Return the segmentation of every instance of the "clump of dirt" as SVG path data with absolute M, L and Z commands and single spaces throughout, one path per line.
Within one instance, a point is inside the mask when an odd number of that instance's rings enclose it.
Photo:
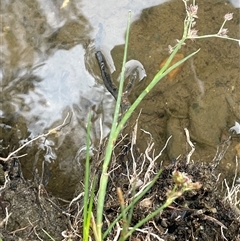
M 5 163 L 2 163 L 1 167 L 5 173 L 5 179 L 0 191 L 0 236 L 4 241 L 27 240 L 50 240 L 44 230 L 52 237 L 56 240 L 62 240 L 62 232 L 67 229 L 67 217 L 63 214 L 63 210 L 61 210 L 58 200 L 49 194 L 41 183 L 32 182 L 24 180 L 21 173 L 20 164 L 16 158 L 8 162 L 8 168 Z
M 160 163 L 165 146 L 159 156 L 153 150 L 154 145 L 151 138 L 145 153 L 140 154 L 133 137 L 132 141 L 123 138 L 116 146 L 110 169 L 104 213 L 103 232 L 116 219 L 121 212 L 117 192 L 118 187 L 122 192 L 126 206 L 135 194 L 141 190 L 141 186 L 151 182 L 158 171 L 162 169 L 161 175 L 150 189 L 135 205 L 130 223 L 130 228 L 163 205 L 167 198 L 168 191 L 173 189 L 174 183 L 172 175 L 175 170 L 185 174 L 194 182 L 198 182 L 202 185 L 200 189 L 186 192 L 176 199 L 173 203 L 134 232 L 128 240 L 149 240 L 163 240 L 167 241 L 178 240 L 192 240 L 209 241 L 224 240 L 239 241 L 240 214 L 239 207 L 231 205 L 225 200 L 219 179 L 214 165 L 198 163 L 185 163 L 188 158 L 175 161 L 169 165 L 164 165 Z M 49 235 L 56 240 L 68 240 L 71 236 L 71 240 L 82 240 L 82 221 L 83 193 L 76 193 L 77 197 L 65 206 L 47 192 L 37 172 L 34 181 L 25 181 L 22 175 L 20 164 L 16 158 L 7 163 L 2 163 L 2 168 L 5 173 L 5 181 L 2 180 L 0 203 L 2 209 L 0 213 L 1 220 L 0 237 L 6 240 L 49 240 Z M 109 236 L 110 240 L 114 240 L 118 232 L 115 226 Z M 120 226 L 124 222 L 120 219 Z M 137 188 L 133 188 L 136 182 Z
M 240 240 L 240 235 L 239 231 L 240 223 L 240 212 L 236 207 L 232 207 L 228 202 L 224 201 L 223 192 L 220 187 L 220 182 L 218 179 L 218 173 L 215 172 L 214 167 L 208 164 L 198 163 L 185 164 L 187 160 L 183 159 L 165 167 L 158 164 L 152 171 L 157 172 L 161 167 L 163 170 L 161 175 L 153 186 L 134 208 L 130 226 L 132 227 L 150 214 L 163 204 L 166 200 L 168 191 L 173 189 L 174 185 L 172 175 L 173 171 L 178 171 L 186 174 L 191 178 L 193 182 L 200 182 L 202 185 L 200 189 L 186 192 L 172 203 L 168 208 L 164 210 L 144 225 L 139 229 L 148 231 L 144 233 L 140 231 L 135 232 L 129 240 L 146 240 L 148 236 L 150 240 L 163 240 L 167 241 L 178 240 L 204 240 L 208 241 L 225 240 Z M 111 223 L 121 212 L 116 189 L 120 187 L 124 194 L 125 203 L 127 204 L 132 197 L 132 193 L 129 192 L 130 186 L 129 176 L 134 177 L 127 173 L 132 173 L 133 159 L 129 158 L 125 158 L 115 163 L 121 164 L 122 167 L 111 173 L 109 180 L 108 191 L 105 212 L 106 217 Z M 136 169 L 140 171 L 143 159 L 136 157 L 138 162 Z M 150 164 L 143 165 L 143 170 L 147 170 Z M 143 173 L 138 177 L 143 181 L 145 173 Z M 126 166 L 128 166 L 128 172 L 126 172 Z M 107 223 L 105 223 L 105 228 L 107 227 Z M 112 235 L 116 235 L 116 232 Z

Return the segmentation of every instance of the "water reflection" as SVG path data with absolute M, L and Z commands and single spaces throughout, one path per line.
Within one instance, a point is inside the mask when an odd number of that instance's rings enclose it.
M 42 161 L 49 163 L 48 167 L 51 174 L 49 186 L 57 194 L 69 198 L 72 191 L 70 185 L 74 185 L 82 174 L 80 159 L 84 156 L 86 129 L 86 117 L 91 108 L 94 112 L 91 137 L 93 146 L 97 146 L 98 140 L 108 134 L 112 119 L 112 110 L 114 106 L 114 101 L 110 94 L 103 88 L 102 82 L 94 54 L 95 50 L 94 39 L 98 30 L 99 22 L 103 26 L 105 34 L 101 40 L 101 48 L 106 48 L 106 52 L 110 55 L 111 49 L 117 44 L 123 44 L 127 18 L 127 10 L 132 9 L 136 17 L 143 7 L 159 4 L 159 1 L 150 1 L 140 6 L 137 1 L 129 1 L 117 2 L 107 1 L 99 7 L 99 2 L 77 1 L 70 1 L 66 7 L 62 8 L 62 1 L 37 0 L 33 1 L 4 1 L 1 6 L 1 19 L 2 23 L 1 40 L 1 69 L 0 73 L 2 90 L 1 97 L 1 137 L 3 146 L 11 145 L 1 154 L 6 156 L 9 152 L 15 150 L 23 143 L 61 123 L 69 112 L 71 116 L 71 123 L 63 129 L 58 137 L 52 136 L 45 140 L 34 143 L 19 154 L 28 153 L 27 157 L 21 159 L 25 176 L 30 179 L 37 168 L 41 173 Z
M 42 133 L 61 122 L 68 112 L 72 114 L 72 120 L 68 127 L 61 133 L 59 138 L 52 137 L 34 144 L 26 150 L 28 157 L 22 159 L 22 165 L 27 177 L 31 178 L 33 171 L 33 165 L 41 170 L 41 161 L 52 162 L 56 163 L 49 167 L 52 171 L 52 179 L 54 180 L 56 176 L 61 177 L 66 174 L 74 176 L 73 169 L 81 170 L 81 168 L 76 168 L 73 162 L 78 149 L 85 144 L 85 131 L 86 118 L 90 108 L 94 106 L 96 113 L 99 112 L 98 117 L 105 114 L 98 109 L 103 109 L 103 104 L 108 108 L 112 106 L 111 100 L 106 99 L 103 86 L 95 83 L 94 78 L 85 69 L 84 56 L 86 47 L 89 41 L 92 28 L 82 13 L 74 4 L 69 5 L 67 9 L 60 9 L 60 5 L 52 1 L 24 1 L 26 2 L 16 1 L 2 5 L 3 14 L 2 49 L 2 72 L 2 92 L 1 96 L 2 106 L 2 123 L 7 123 L 1 126 L 2 130 L 3 146 L 11 146 L 2 154 L 7 156 L 7 152 L 15 150 L 20 143 L 28 140 Z M 102 119 L 109 123 L 111 115 L 107 113 Z M 95 131 L 92 135 L 93 140 L 99 138 L 100 133 Z M 95 120 L 94 126 L 99 124 L 99 120 Z M 69 150 L 64 152 L 65 148 Z M 39 163 L 35 164 L 37 159 Z

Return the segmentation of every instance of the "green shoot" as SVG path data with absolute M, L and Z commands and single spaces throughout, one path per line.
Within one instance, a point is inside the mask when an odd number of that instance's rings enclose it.
M 91 142 L 90 138 L 91 122 L 91 117 L 92 115 L 91 110 L 88 117 L 87 130 L 86 150 L 85 175 L 84 188 L 84 209 L 83 214 L 84 218 L 83 227 L 83 239 L 84 241 L 88 241 L 89 236 L 90 224 L 91 214 L 92 210 L 93 196 L 94 190 L 92 189 L 91 195 L 90 202 L 88 201 L 89 195 L 89 191 L 90 173 L 90 146 Z

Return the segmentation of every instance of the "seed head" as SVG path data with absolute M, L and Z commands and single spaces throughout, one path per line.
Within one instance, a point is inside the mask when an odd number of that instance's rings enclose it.
M 191 4 L 187 9 L 190 15 L 195 18 L 198 18 L 197 13 L 198 9 L 198 5 L 193 5 Z
M 218 35 L 224 37 L 229 37 L 227 36 L 228 30 L 227 28 L 225 28 L 221 29 L 218 33 Z
M 225 13 L 224 19 L 227 21 L 229 21 L 233 19 L 233 13 L 227 13 L 226 15 Z
M 183 172 L 180 172 L 175 170 L 174 172 L 173 170 L 173 174 L 172 172 L 174 182 L 178 185 L 182 185 L 186 182 L 190 182 L 190 180 L 187 175 Z
M 192 40 L 199 35 L 197 35 L 198 30 L 194 29 L 190 29 L 190 30 L 188 34 L 188 38 L 192 39 Z
M 179 185 L 177 186 L 182 187 L 182 191 L 186 191 L 190 190 L 199 189 L 202 185 L 198 182 L 192 182 L 191 178 L 185 173 L 184 172 L 180 172 L 175 170 L 174 172 L 173 170 L 172 176 L 173 174 L 173 179 L 176 185 Z

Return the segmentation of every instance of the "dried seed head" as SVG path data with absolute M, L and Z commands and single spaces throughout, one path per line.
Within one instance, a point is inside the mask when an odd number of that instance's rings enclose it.
M 227 36 L 228 30 L 227 28 L 225 28 L 221 29 L 218 33 L 218 35 L 224 37 L 229 37 Z
M 227 21 L 229 21 L 233 19 L 233 13 L 227 13 L 226 15 L 225 13 L 224 19 Z
M 193 39 L 198 36 L 197 34 L 198 30 L 194 29 L 191 29 L 188 34 L 188 38 Z
M 187 10 L 192 17 L 197 18 L 198 18 L 197 13 L 198 9 L 198 5 L 193 5 L 191 4 L 187 9 Z

